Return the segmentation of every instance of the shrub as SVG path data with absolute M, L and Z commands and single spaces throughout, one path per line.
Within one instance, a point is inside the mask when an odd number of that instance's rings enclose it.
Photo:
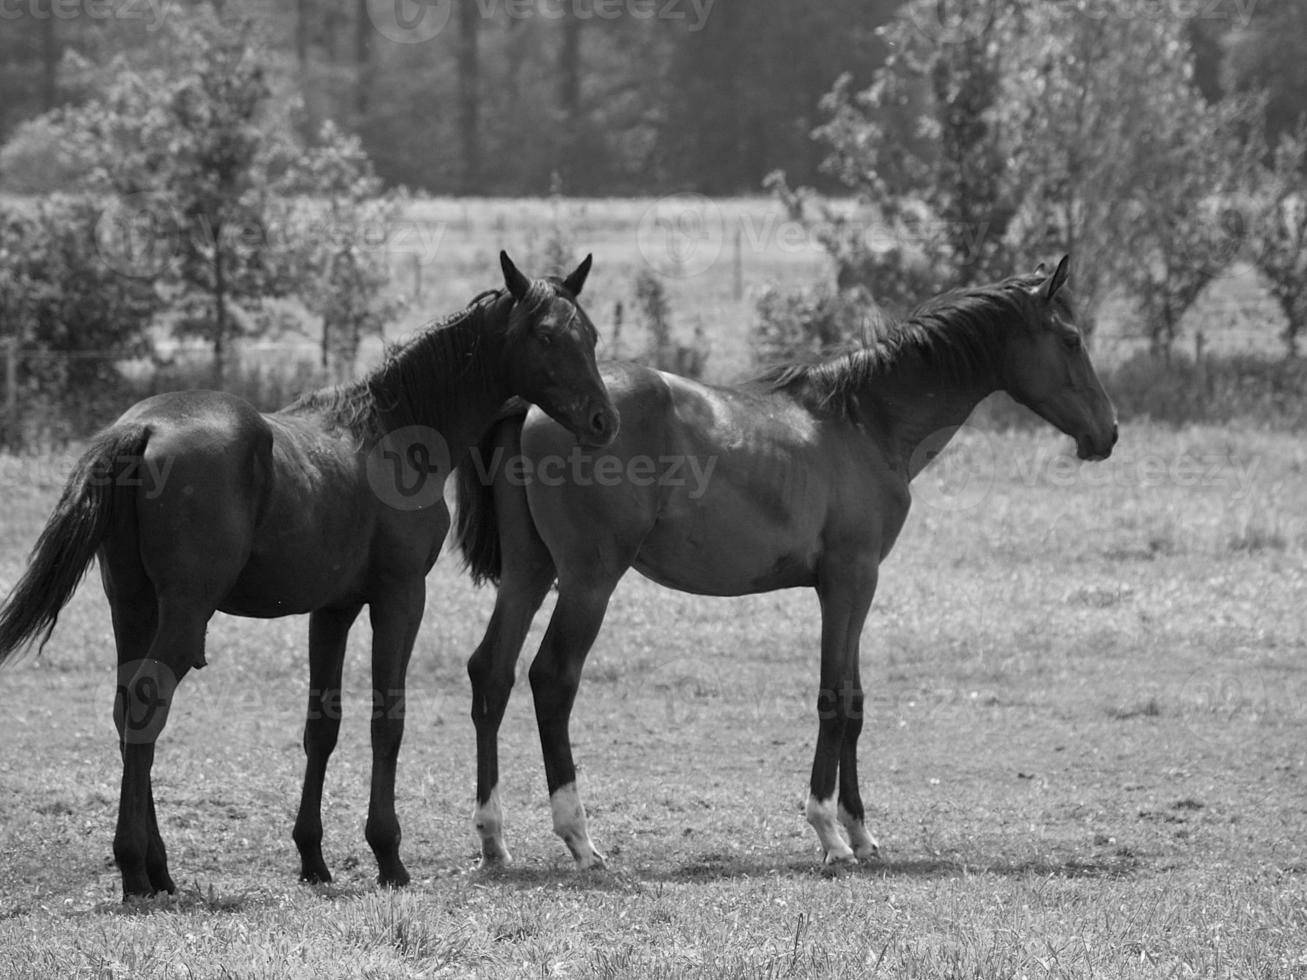
M 702 377 L 708 356 L 708 343 L 701 324 L 695 329 L 693 342 L 687 345 L 676 341 L 673 332 L 670 302 L 663 281 L 652 271 L 644 268 L 637 278 L 634 287 L 634 299 L 638 317 L 652 340 L 647 358 L 656 368 L 692 378 Z
M 842 290 L 820 285 L 812 288 L 790 291 L 774 287 L 763 293 L 756 305 L 758 317 L 755 334 L 761 359 L 768 362 L 823 357 L 864 345 L 874 336 L 876 324 L 884 318 L 871 296 L 860 285 Z
M 25 121 L 19 125 L 0 151 L 0 184 L 7 193 L 32 195 L 53 193 L 79 184 L 93 166 L 82 144 L 70 139 L 61 113 L 56 112 Z

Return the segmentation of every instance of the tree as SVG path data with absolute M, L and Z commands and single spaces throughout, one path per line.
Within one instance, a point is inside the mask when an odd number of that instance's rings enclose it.
M 1123 252 L 1134 259 L 1122 269 L 1124 288 L 1135 301 L 1149 339 L 1151 353 L 1168 359 L 1179 332 L 1181 320 L 1202 292 L 1231 265 L 1244 241 L 1244 219 L 1232 202 L 1239 180 L 1256 166 L 1255 147 L 1239 129 L 1253 112 L 1242 100 L 1209 104 L 1194 88 L 1175 92 L 1171 104 L 1154 118 L 1154 129 L 1137 137 L 1155 141 L 1147 171 L 1136 176 L 1135 201 L 1141 219 L 1123 228 Z
M 1191 37 L 1181 17 L 1132 17 L 1129 0 L 1076 0 L 1072 3 L 1034 7 L 1022 39 L 1024 57 L 1006 79 L 1005 100 L 1014 114 L 1013 170 L 1026 192 L 1015 235 L 1020 253 L 1070 252 L 1076 256 L 1075 292 L 1088 324 L 1110 292 L 1122 286 L 1145 306 L 1146 328 L 1156 350 L 1168 350 L 1180 318 L 1222 264 L 1233 258 L 1217 198 L 1241 164 L 1236 122 L 1242 106 L 1208 104 L 1194 81 Z
M 1008 273 L 1012 265 L 1007 237 L 1020 190 L 1009 172 L 1008 136 L 998 110 L 1007 44 L 1016 30 L 1014 7 L 998 0 L 975 3 L 915 0 L 885 32 L 891 53 L 867 90 L 855 93 L 845 77 L 822 103 L 830 119 L 815 135 L 830 148 L 825 168 L 869 206 L 892 245 L 887 249 L 863 235 L 842 249 L 841 287 L 861 286 L 898 312 L 946 285 L 969 285 Z M 914 118 L 901 110 L 915 102 L 924 102 L 923 111 Z M 939 32 L 922 30 L 922 23 L 939 25 Z M 910 118 L 911 131 L 894 131 Z
M 101 208 L 86 197 L 51 196 L 28 208 L 0 207 L 0 344 L 17 343 L 21 366 L 17 377 L 22 403 L 29 411 L 35 404 L 46 407 L 45 425 L 79 431 L 87 419 L 66 419 L 80 409 L 98 425 L 106 412 L 120 406 L 98 404 L 114 400 L 122 384 L 116 365 L 121 360 L 147 354 L 151 347 L 147 328 L 162 306 L 162 298 L 147 280 L 122 275 L 99 251 Z M 9 419 L 6 426 L 12 439 L 22 435 L 16 420 Z
M 459 128 L 462 153 L 462 172 L 461 191 L 466 194 L 474 193 L 481 179 L 480 85 L 479 31 L 481 14 L 477 0 L 462 0 L 458 7 L 459 44 L 458 53 L 458 80 Z
M 1261 0 L 1248 6 L 1248 19 L 1225 35 L 1222 80 L 1227 91 L 1266 94 L 1265 119 L 1272 145 L 1282 136 L 1292 136 L 1307 119 L 1307 106 L 1302 95 L 1307 89 L 1307 59 L 1303 55 L 1303 40 L 1307 35 L 1307 6 L 1299 0 Z
M 322 318 L 321 363 L 326 372 L 346 381 L 352 373 L 360 343 L 367 336 L 380 336 L 404 306 L 390 291 L 390 274 L 387 247 L 391 229 L 395 226 L 407 197 L 399 192 L 385 192 L 358 138 L 345 135 L 329 122 L 322 127 L 317 144 L 299 158 L 277 189 L 282 192 L 283 224 L 293 245 L 303 282 L 300 292 L 306 307 Z
M 165 279 L 181 312 L 176 330 L 205 338 L 214 350 L 214 385 L 221 388 L 232 339 L 261 325 L 262 300 L 288 291 L 278 239 L 270 233 L 269 187 L 293 154 L 290 128 L 274 117 L 262 56 L 249 21 L 228 28 L 205 10 L 189 18 L 173 17 L 166 22 L 175 59 L 172 67 L 138 73 L 122 68 L 103 97 L 66 113 L 61 122 L 69 140 L 83 148 L 83 157 L 98 161 L 83 183 L 90 189 L 117 195 L 127 214 L 147 213 L 172 261 L 148 272 Z
M 1272 164 L 1261 176 L 1250 219 L 1250 259 L 1264 278 L 1285 319 L 1283 338 L 1288 356 L 1296 357 L 1300 338 L 1307 329 L 1307 128 L 1307 123 L 1281 138 L 1272 156 Z
M 1076 259 L 1074 285 L 1084 327 L 1092 328 L 1095 311 L 1110 292 L 1123 285 L 1145 304 L 1161 348 L 1170 344 L 1180 317 L 1207 281 L 1232 257 L 1228 232 L 1220 223 L 1219 197 L 1247 161 L 1237 127 L 1244 105 L 1209 106 L 1193 82 L 1191 48 L 1181 19 L 1130 17 L 1129 0 L 1074 0 L 1061 4 L 964 3 L 960 0 L 909 0 L 885 34 L 893 52 L 865 92 L 838 84 L 824 104 L 831 118 L 817 135 L 831 150 L 826 166 L 865 206 L 854 220 L 828 209 L 812 218 L 813 196 L 773 182 L 790 211 L 814 222 L 837 263 L 840 286 L 862 285 L 892 312 L 932 291 L 1027 271 L 1043 258 L 1069 251 Z

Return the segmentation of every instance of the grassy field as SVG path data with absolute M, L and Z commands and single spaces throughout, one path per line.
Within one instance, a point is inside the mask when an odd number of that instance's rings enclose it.
M 718 601 L 670 593 L 633 576 L 622 584 L 587 669 L 574 722 L 583 793 L 610 870 L 578 875 L 551 830 L 524 671 L 504 729 L 504 790 L 513 868 L 489 876 L 474 870 L 478 843 L 470 825 L 474 762 L 464 661 L 483 631 L 493 595 L 473 590 L 448 553 L 431 574 L 429 611 L 411 670 L 410 720 L 400 768 L 399 805 L 413 885 L 401 893 L 378 893 L 362 832 L 368 776 L 366 625 L 357 627 L 348 662 L 345 730 L 329 776 L 325 818 L 333 887 L 301 887 L 290 833 L 300 780 L 306 622 L 216 619 L 209 632 L 209 668 L 188 678 L 161 744 L 154 779 L 179 898 L 124 910 L 110 851 L 120 774 L 110 712 L 114 676 L 106 604 L 93 580 L 76 595 L 44 656 L 0 673 L 0 970 L 5 978 L 580 976 L 619 977 L 1307 977 L 1307 448 L 1299 439 L 1246 431 L 1127 426 L 1112 461 L 1081 467 L 1059 435 L 969 433 L 919 484 L 914 511 L 884 574 L 863 642 L 870 715 L 862 740 L 864 792 L 885 863 L 828 876 L 801 813 L 815 730 L 817 604 L 806 591 Z M 7 514 L 0 531 L 0 587 L 10 585 L 54 500 L 67 461 L 0 459 Z

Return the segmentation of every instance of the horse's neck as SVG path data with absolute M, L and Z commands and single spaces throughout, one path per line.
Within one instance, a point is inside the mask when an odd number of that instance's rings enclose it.
M 488 323 L 459 328 L 449 335 L 447 352 L 452 355 L 446 377 L 431 378 L 431 384 L 440 386 L 440 397 L 432 403 L 422 417 L 414 417 L 413 423 L 431 427 L 439 432 L 453 459 L 457 459 L 479 440 L 500 407 L 510 396 L 508 381 L 503 372 L 503 328 Z
M 947 376 L 917 353 L 905 355 L 900 363 L 874 380 L 861 395 L 859 401 L 871 405 L 874 419 L 868 421 L 899 471 L 910 480 L 938 453 L 981 401 L 999 388 L 997 373 L 979 372 L 962 385 Z

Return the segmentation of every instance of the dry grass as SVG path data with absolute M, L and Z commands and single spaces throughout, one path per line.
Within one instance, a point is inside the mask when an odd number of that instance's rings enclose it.
M 479 638 L 493 597 L 473 591 L 448 554 L 430 577 L 430 609 L 411 672 L 413 697 L 398 791 L 413 886 L 399 895 L 374 891 L 374 864 L 362 837 L 368 766 L 365 626 L 350 647 L 345 730 L 327 782 L 327 853 L 338 883 L 324 890 L 298 886 L 290 832 L 302 763 L 299 744 L 306 677 L 303 621 L 216 620 L 210 632 L 210 668 L 188 679 L 160 748 L 155 785 L 180 897 L 149 909 L 121 909 L 110 849 L 118 786 L 107 609 L 94 581 L 79 591 L 44 657 L 0 674 L 0 969 L 3 977 L 813 976 L 826 977 L 1307 977 L 1307 755 L 1307 652 L 1302 605 L 1307 589 L 1307 450 L 1299 440 L 1250 432 L 1127 427 L 1114 460 L 1091 468 L 1064 461 L 1065 440 L 1052 434 L 971 434 L 922 482 L 908 527 L 888 563 L 863 646 L 870 705 L 861 766 L 871 822 L 885 849 L 885 864 L 828 877 L 801 813 L 814 730 L 816 602 L 804 591 L 721 601 L 671 593 L 634 577 L 622 584 L 588 667 L 573 728 L 593 830 L 612 870 L 578 876 L 550 830 L 530 703 L 522 680 L 504 729 L 504 788 L 514 868 L 482 876 L 469 819 L 474 767 L 463 660 Z M 0 587 L 11 583 L 58 490 L 59 465 L 0 460 L 8 513 L 0 532 Z

